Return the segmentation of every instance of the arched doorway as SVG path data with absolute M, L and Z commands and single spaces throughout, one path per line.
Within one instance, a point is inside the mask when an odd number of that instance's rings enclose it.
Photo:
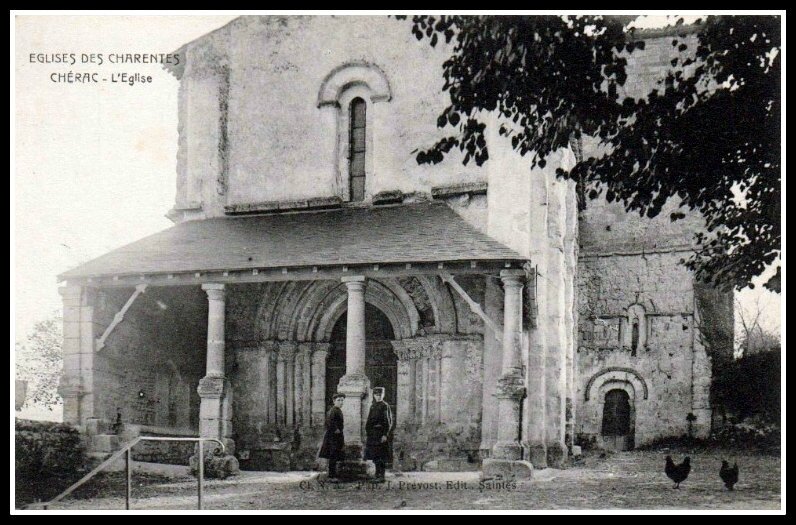
M 605 395 L 605 399 L 603 411 L 602 430 L 602 438 L 604 448 L 618 451 L 633 449 L 633 432 L 631 403 L 629 394 L 624 389 L 611 389 Z
M 396 413 L 397 385 L 397 358 L 390 342 L 395 338 L 393 328 L 388 319 L 378 308 L 366 303 L 365 313 L 366 335 L 366 353 L 365 371 L 372 385 L 385 387 L 385 401 L 390 404 L 394 418 Z M 331 346 L 326 368 L 326 407 L 332 403 L 331 397 L 335 393 L 340 379 L 345 373 L 346 347 L 346 330 L 347 316 L 345 311 L 332 329 L 330 340 Z

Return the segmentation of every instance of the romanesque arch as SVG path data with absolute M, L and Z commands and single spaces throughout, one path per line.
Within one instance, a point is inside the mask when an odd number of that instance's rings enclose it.
M 601 388 L 604 383 L 609 382 L 629 383 L 634 389 L 634 397 L 636 392 L 641 392 L 642 398 L 646 400 L 648 397 L 648 388 L 646 383 L 639 373 L 630 368 L 622 367 L 611 367 L 604 369 L 592 376 L 586 384 L 584 397 L 585 401 L 589 401 L 595 388 Z
M 317 106 L 332 105 L 337 105 L 341 94 L 347 89 L 354 86 L 365 86 L 369 93 L 370 102 L 389 101 L 392 96 L 390 84 L 385 73 L 377 65 L 363 61 L 356 61 L 342 64 L 331 71 L 322 81 L 318 95 Z

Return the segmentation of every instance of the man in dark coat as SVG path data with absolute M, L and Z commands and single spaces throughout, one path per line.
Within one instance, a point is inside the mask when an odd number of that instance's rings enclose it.
M 324 438 L 319 453 L 319 457 L 328 459 L 328 473 L 329 479 L 333 480 L 337 478 L 337 462 L 344 460 L 344 420 L 341 408 L 346 395 L 337 392 L 333 397 L 333 405 L 329 410 L 326 417 Z
M 366 425 L 366 440 L 364 460 L 373 460 L 376 467 L 376 481 L 384 481 L 385 475 L 385 463 L 389 461 L 391 456 L 390 444 L 393 428 L 393 419 L 390 406 L 383 399 L 385 389 L 377 386 L 373 391 L 373 402 L 370 408 Z

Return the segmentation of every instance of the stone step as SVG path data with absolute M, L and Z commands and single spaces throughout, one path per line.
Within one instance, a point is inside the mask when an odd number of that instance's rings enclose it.
M 105 453 L 111 453 L 121 449 L 121 441 L 119 436 L 114 434 L 99 434 L 91 437 L 90 449 L 92 452 Z
M 113 433 L 112 426 L 110 422 L 100 419 L 94 418 L 89 418 L 86 422 L 86 432 L 88 435 L 111 434 Z
M 431 472 L 457 472 L 478 471 L 480 468 L 480 463 L 473 463 L 469 462 L 465 459 L 439 459 L 435 460 L 429 461 L 422 465 L 422 471 Z
M 111 453 L 97 452 L 90 452 L 86 454 L 89 469 L 93 469 L 112 455 Z M 103 472 L 116 472 L 123 471 L 126 466 L 126 458 L 123 456 L 117 460 L 106 466 L 103 470 Z

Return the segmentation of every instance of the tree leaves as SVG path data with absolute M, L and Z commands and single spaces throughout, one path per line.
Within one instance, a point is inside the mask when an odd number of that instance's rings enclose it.
M 59 403 L 60 399 L 57 389 L 63 364 L 62 350 L 62 320 L 59 314 L 55 314 L 49 318 L 34 325 L 25 342 L 16 346 L 16 378 L 28 381 L 27 403 L 45 407 L 51 410 Z
M 412 16 L 412 34 L 435 47 L 440 35 L 453 44 L 452 54 L 443 64 L 444 87 L 452 101 L 437 120 L 438 127 L 452 126 L 457 132 L 417 155 L 418 163 L 439 163 L 454 146 L 464 153 L 462 162 L 482 165 L 489 157 L 484 136 L 485 125 L 472 116 L 493 111 L 516 126 L 509 132 L 503 127 L 500 132 L 522 156 L 531 153 L 530 166 L 543 166 L 549 153 L 568 146 L 571 136 L 584 134 L 599 138 L 605 156 L 581 159 L 569 172 L 556 172 L 591 188 L 588 198 L 597 198 L 604 186 L 606 200 L 622 202 L 627 210 L 651 217 L 658 216 L 669 198 L 680 198 L 684 209 L 696 210 L 705 218 L 708 233 L 696 235 L 697 252 L 685 263 L 700 279 L 722 286 L 743 288 L 779 256 L 781 250 L 780 221 L 780 18 L 773 16 L 710 16 L 700 23 L 693 38 L 684 27 L 671 42 L 672 50 L 686 55 L 670 61 L 673 70 L 646 99 L 621 98 L 619 89 L 627 80 L 627 56 L 645 49 L 645 42 L 624 32 L 624 21 L 608 16 L 431 16 Z M 674 212 L 670 220 L 683 219 L 683 212 Z M 778 290 L 778 277 L 766 284 Z

